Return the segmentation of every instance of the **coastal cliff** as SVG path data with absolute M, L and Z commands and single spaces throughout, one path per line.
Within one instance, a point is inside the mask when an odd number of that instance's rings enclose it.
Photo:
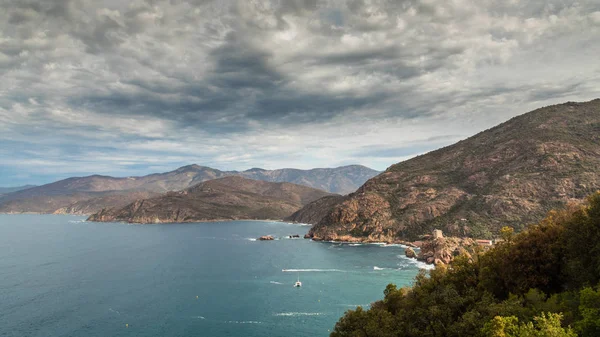
M 501 226 L 508 225 L 520 230 L 527 224 L 540 220 L 550 209 L 572 202 L 580 202 L 589 194 L 600 188 L 600 98 L 586 103 L 568 103 L 542 108 L 514 118 L 500 125 L 452 145 L 391 166 L 383 173 L 369 180 L 354 193 L 335 202 L 322 202 L 320 208 L 315 204 L 298 212 L 303 218 L 314 220 L 309 235 L 319 240 L 395 241 L 399 239 L 413 240 L 437 227 L 452 236 L 474 236 L 475 230 L 497 232 Z

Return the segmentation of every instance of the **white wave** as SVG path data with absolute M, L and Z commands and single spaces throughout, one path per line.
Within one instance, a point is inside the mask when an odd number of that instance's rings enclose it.
M 278 313 L 274 315 L 276 316 L 283 317 L 289 317 L 308 316 L 317 316 L 324 315 L 323 313 L 319 313 L 301 312 L 286 312 L 282 313 Z
M 417 266 L 420 269 L 430 270 L 435 269 L 435 265 L 426 263 L 412 258 L 409 258 L 403 255 L 398 255 L 398 257 L 405 261 L 406 261 L 410 264 Z
M 193 316 L 195 317 L 191 317 L 193 318 L 205 320 L 206 318 L 202 316 Z
M 270 281 L 271 284 L 282 285 L 283 285 L 283 283 L 275 281 Z
M 67 221 L 70 223 L 83 223 L 87 221 L 84 219 L 80 220 L 71 220 Z
M 282 272 L 347 272 L 347 271 L 336 269 L 282 269 Z
M 256 321 L 226 321 L 226 323 L 237 324 L 262 324 L 262 322 Z
M 109 308 L 109 311 L 112 312 L 116 313 L 120 315 L 120 312 L 111 308 Z
M 378 270 L 376 271 L 388 269 L 389 268 L 383 268 L 376 266 L 375 267 L 374 265 L 373 270 Z
M 415 264 L 421 269 L 431 270 L 435 269 L 435 265 L 431 264 L 427 264 L 424 262 L 418 261 L 417 260 Z
M 350 243 L 349 246 L 361 246 L 364 244 L 356 243 Z
M 255 238 L 246 238 L 246 240 L 253 241 L 257 241 L 257 239 Z

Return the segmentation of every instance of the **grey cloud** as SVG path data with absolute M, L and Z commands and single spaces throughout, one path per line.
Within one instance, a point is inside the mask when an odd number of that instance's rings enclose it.
M 323 125 L 336 122 L 342 130 L 359 120 L 368 126 L 386 118 L 404 132 L 389 132 L 395 139 L 365 139 L 378 144 L 360 151 L 338 150 L 351 158 L 365 156 L 384 158 L 395 153 L 419 152 L 420 147 L 390 148 L 389 142 L 401 142 L 411 123 L 442 123 L 450 118 L 468 121 L 466 134 L 531 108 L 560 100 L 585 100 L 600 96 L 597 57 L 600 46 L 600 14 L 597 0 L 535 2 L 475 1 L 426 3 L 422 1 L 364 0 L 341 1 L 329 0 L 226 1 L 182 0 L 93 1 L 89 0 L 10 0 L 0 3 L 0 123 L 0 141 L 10 141 L 30 133 L 33 141 L 42 141 L 42 135 L 57 143 L 73 141 L 74 134 L 87 139 L 80 142 L 90 146 L 100 138 L 113 140 L 115 148 L 136 139 L 161 138 L 153 134 L 167 135 L 169 144 L 203 144 L 216 139 L 225 143 L 240 139 L 260 140 L 265 130 L 287 134 L 296 129 L 305 130 L 333 151 L 349 139 L 331 138 Z M 289 144 L 277 138 L 255 147 L 257 161 L 281 157 Z M 54 129 L 35 133 L 43 124 Z M 426 144 L 438 143 L 434 134 Z M 305 149 L 320 148 L 311 142 Z M 271 146 L 270 153 L 259 152 Z

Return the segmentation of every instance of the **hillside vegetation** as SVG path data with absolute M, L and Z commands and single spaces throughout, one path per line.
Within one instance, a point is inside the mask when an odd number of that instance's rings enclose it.
M 600 191 L 589 197 L 587 203 L 582 206 L 570 205 L 561 211 L 551 211 L 546 218 L 519 234 L 515 234 L 506 226 L 502 231 L 505 241 L 487 252 L 481 252 L 471 258 L 460 256 L 449 266 L 439 266 L 427 276 L 423 270 L 417 277 L 413 287 L 399 289 L 390 283 L 384 292 L 384 299 L 372 304 L 368 310 L 359 307 L 346 313 L 337 323 L 330 337 L 366 337 L 370 336 L 387 337 L 533 337 L 595 337 L 600 336 Z

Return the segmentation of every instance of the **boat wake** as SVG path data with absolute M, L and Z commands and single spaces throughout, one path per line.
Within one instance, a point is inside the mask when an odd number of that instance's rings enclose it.
M 337 306 L 348 307 L 355 308 L 359 306 L 365 308 L 371 307 L 370 306 L 370 304 L 340 304 Z
M 281 317 L 290 317 L 309 316 L 320 316 L 325 314 L 323 313 L 319 313 L 301 312 L 286 312 L 282 313 L 278 313 L 274 315 L 276 316 Z
M 282 269 L 282 272 L 347 272 L 347 271 L 336 269 Z

